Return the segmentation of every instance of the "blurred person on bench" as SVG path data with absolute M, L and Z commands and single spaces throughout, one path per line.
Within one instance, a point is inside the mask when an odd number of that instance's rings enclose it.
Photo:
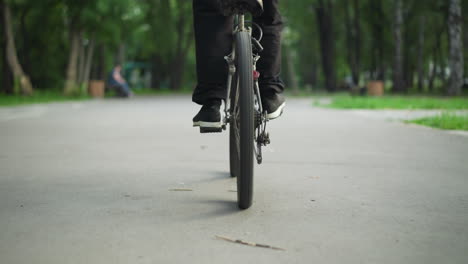
M 120 64 L 116 64 L 112 71 L 109 73 L 107 81 L 107 87 L 111 90 L 115 90 L 117 94 L 117 97 L 121 97 L 126 98 L 131 97 L 133 94 L 128 84 L 125 79 L 121 76 L 122 67 Z

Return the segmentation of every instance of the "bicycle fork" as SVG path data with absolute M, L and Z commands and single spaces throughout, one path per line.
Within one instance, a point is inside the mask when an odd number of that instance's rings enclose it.
M 231 112 L 230 114 L 231 108 L 231 101 L 228 99 L 235 99 L 231 97 L 232 83 L 234 75 L 236 72 L 236 68 L 234 60 L 234 52 L 229 55 L 224 57 L 228 65 L 229 70 L 228 74 L 227 85 L 227 92 L 226 99 L 224 105 L 224 120 L 223 129 L 226 130 L 226 126 L 230 122 L 231 116 Z M 236 96 L 237 98 L 237 93 Z

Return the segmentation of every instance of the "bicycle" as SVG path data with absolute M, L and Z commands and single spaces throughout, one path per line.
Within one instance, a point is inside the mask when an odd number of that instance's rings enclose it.
M 254 154 L 258 164 L 262 164 L 262 148 L 270 143 L 269 133 L 265 130 L 268 120 L 262 106 L 258 81 L 260 74 L 256 69 L 256 63 L 260 58 L 259 54 L 263 49 L 260 43 L 263 36 L 262 28 L 255 23 L 245 20 L 246 14 L 256 12 L 251 1 L 240 0 L 236 1 L 226 1 L 222 1 L 224 12 L 235 16 L 235 25 L 233 31 L 234 40 L 232 53 L 225 57 L 229 70 L 227 85 L 227 98 L 224 102 L 224 115 L 222 129 L 204 128 L 200 128 L 202 133 L 211 132 L 220 132 L 229 126 L 230 164 L 230 172 L 232 177 L 237 177 L 237 183 L 238 205 L 240 209 L 247 209 L 252 205 L 253 197 Z M 258 30 L 257 37 L 253 36 L 253 26 Z

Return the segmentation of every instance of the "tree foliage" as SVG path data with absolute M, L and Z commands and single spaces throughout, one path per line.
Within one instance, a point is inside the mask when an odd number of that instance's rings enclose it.
M 389 89 L 399 80 L 397 92 L 423 92 L 446 93 L 450 81 L 453 56 L 464 56 L 462 65 L 466 76 L 468 65 L 468 19 L 463 15 L 468 8 L 468 1 L 451 1 L 461 3 L 461 52 L 451 53 L 449 22 L 449 1 L 441 0 L 422 1 L 416 0 L 401 1 L 401 39 L 395 38 L 395 1 L 383 0 L 295 0 L 281 2 L 286 25 L 284 33 L 284 48 L 285 62 L 283 74 L 289 85 L 305 89 L 341 90 L 348 86 L 364 86 L 368 80 L 383 80 Z M 104 79 L 107 73 L 115 62 L 143 62 L 151 66 L 153 88 L 193 88 L 195 81 L 195 64 L 191 1 L 180 0 L 2 0 L 11 7 L 13 30 L 18 61 L 36 89 L 62 89 L 67 86 L 71 94 L 83 91 L 88 79 Z M 2 92 L 12 92 L 12 72 L 6 61 L 6 37 L 2 26 L 0 38 L 2 48 L 0 64 Z M 401 55 L 396 57 L 397 47 L 401 48 Z M 398 64 L 394 63 L 397 58 L 401 60 Z

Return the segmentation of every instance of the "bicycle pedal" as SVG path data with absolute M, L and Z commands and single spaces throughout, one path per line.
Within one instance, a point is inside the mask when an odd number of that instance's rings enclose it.
M 223 131 L 222 127 L 217 128 L 215 127 L 200 127 L 200 133 L 221 133 Z

